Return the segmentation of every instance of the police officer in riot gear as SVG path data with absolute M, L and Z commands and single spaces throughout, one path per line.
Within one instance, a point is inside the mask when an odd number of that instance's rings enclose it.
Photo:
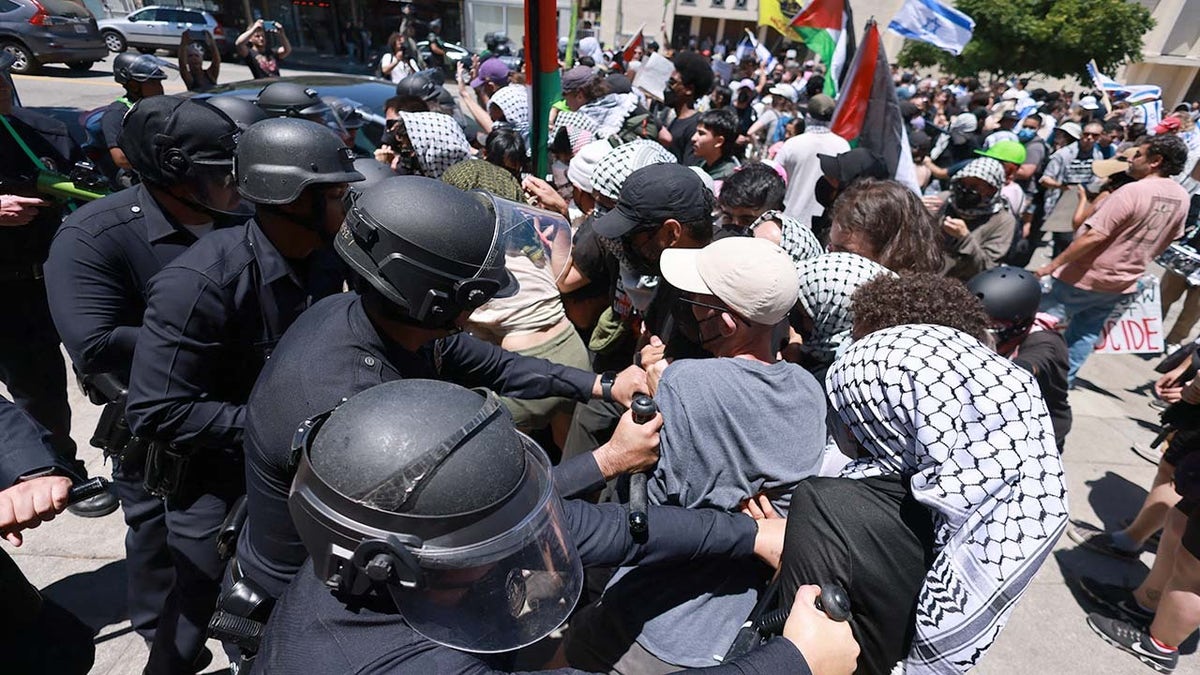
M 244 222 L 245 217 L 220 214 L 240 202 L 233 182 L 223 178 L 218 167 L 230 165 L 239 128 L 225 114 L 206 103 L 161 95 L 136 103 L 124 120 L 121 148 L 143 180 L 139 185 L 82 206 L 65 220 L 53 240 L 45 270 L 51 313 L 69 355 L 85 383 L 91 383 L 93 401 L 107 403 L 102 419 L 112 423 L 92 438 L 113 460 L 114 486 L 130 528 L 125 540 L 130 619 L 134 630 L 148 640 L 153 640 L 174 577 L 162 500 L 149 494 L 143 486 L 144 442 L 131 439 L 124 418 L 124 397 L 143 315 L 148 281 L 165 265 L 211 230 Z
M 0 316 L 0 378 L 17 404 L 37 422 L 51 432 L 51 443 L 58 458 L 82 477 L 87 471 L 76 456 L 76 446 L 70 435 L 71 411 L 68 404 L 66 370 L 59 347 L 60 341 L 50 315 L 42 270 L 52 239 L 62 220 L 65 204 L 38 192 L 38 177 L 43 171 L 68 174 L 82 157 L 81 151 L 61 121 L 14 105 L 13 86 L 8 70 L 16 58 L 9 54 L 0 54 L 0 159 Z M 69 508 L 77 515 L 93 518 L 108 515 L 118 507 L 115 497 L 106 492 Z
M 285 505 L 294 467 L 289 449 L 296 423 L 333 407 L 344 398 L 382 382 L 411 378 L 443 379 L 473 386 L 484 386 L 517 398 L 560 396 L 583 400 L 596 396 L 625 403 L 644 386 L 644 372 L 634 368 L 603 376 L 508 352 L 458 331 L 468 313 L 495 296 L 516 291 L 515 282 L 504 268 L 505 234 L 527 218 L 551 215 L 479 192 L 464 192 L 438 181 L 412 175 L 385 179 L 354 197 L 334 246 L 356 275 L 355 291 L 324 299 L 302 315 L 280 342 L 260 376 L 248 403 L 245 441 L 248 519 L 238 542 L 236 561 L 231 570 L 240 584 L 234 595 L 259 601 L 242 603 L 262 623 L 272 604 L 299 568 L 306 554 Z M 602 486 L 605 479 L 629 469 L 624 439 L 590 453 L 577 456 L 555 468 L 563 490 L 580 493 Z
M 109 105 L 101 119 L 101 132 L 103 144 L 108 148 L 109 156 L 114 166 L 110 167 L 112 179 L 116 182 L 116 169 L 130 171 L 131 165 L 119 144 L 122 128 L 122 120 L 132 105 L 143 99 L 164 94 L 162 81 L 166 79 L 166 74 L 162 67 L 163 62 L 156 57 L 148 54 L 136 55 L 129 53 L 121 53 L 114 57 L 113 66 L 114 80 L 125 88 L 125 94 Z M 113 189 L 119 189 L 129 183 L 114 182 Z
M 632 538 L 623 506 L 560 499 L 545 452 L 517 430 L 498 399 L 443 382 L 407 380 L 379 385 L 304 423 L 294 445 L 297 467 L 288 509 L 310 556 L 272 615 L 260 653 L 261 672 L 485 673 L 510 670 L 516 649 L 536 642 L 561 625 L 574 608 L 583 585 L 583 566 L 679 563 L 710 556 L 748 558 L 771 549 L 773 523 L 713 510 L 652 506 L 650 535 L 640 544 Z M 850 673 L 858 651 L 847 623 L 836 623 L 814 608 L 811 589 L 793 608 L 783 636 L 726 665 L 704 671 L 715 673 Z
M 133 362 L 127 408 L 131 428 L 137 436 L 155 441 L 147 467 L 146 483 L 165 497 L 176 581 L 161 622 L 178 626 L 173 642 L 160 629 L 152 653 L 148 673 L 185 673 L 202 650 L 225 564 L 217 552 L 217 533 L 235 501 L 243 494 L 242 439 L 246 401 L 258 373 L 285 329 L 315 300 L 340 291 L 345 278 L 329 274 L 313 257 L 321 249 L 328 249 L 344 217 L 342 201 L 349 183 L 364 179 L 353 168 L 353 155 L 332 130 L 304 119 L 278 118 L 256 123 L 240 137 L 233 164 L 222 167 L 232 182 L 235 172 L 239 194 L 255 206 L 255 217 L 245 224 L 208 235 L 161 270 L 148 286 L 146 311 Z
M 265 86 L 259 93 L 254 103 L 270 117 L 303 117 L 319 121 L 330 111 L 330 106 L 323 100 L 315 89 L 288 82 L 275 82 Z
M 232 95 L 214 96 L 202 99 L 207 103 L 220 110 L 233 120 L 240 130 L 244 131 L 253 124 L 268 118 L 267 113 L 253 102 L 247 99 Z

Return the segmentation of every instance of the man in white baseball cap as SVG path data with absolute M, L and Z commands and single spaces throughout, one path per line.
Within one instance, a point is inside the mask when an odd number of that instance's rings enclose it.
M 784 510 L 797 483 L 819 471 L 824 451 L 826 404 L 817 380 L 798 365 L 778 360 L 772 333 L 798 299 L 799 280 L 790 257 L 768 240 L 729 236 L 700 249 L 666 249 L 660 257 L 664 279 L 684 293 L 675 305 L 677 322 L 689 325 L 715 358 L 659 360 L 648 367 L 651 390 L 663 416 L 659 460 L 647 483 L 649 501 L 733 511 L 751 494 Z M 664 672 L 714 665 L 714 645 L 729 645 L 755 604 L 762 578 L 748 566 L 719 561 L 711 565 L 701 562 L 650 570 L 618 570 L 604 593 L 604 600 L 574 617 L 565 652 L 572 665 L 583 670 L 609 672 L 619 661 L 624 672 Z

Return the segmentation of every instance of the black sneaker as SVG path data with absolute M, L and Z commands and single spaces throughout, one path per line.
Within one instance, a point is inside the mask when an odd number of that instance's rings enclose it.
M 107 491 L 78 502 L 68 507 L 68 511 L 77 516 L 88 518 L 96 518 L 109 515 L 118 509 L 119 503 L 116 497 Z
M 1114 544 L 1111 534 L 1084 522 L 1078 521 L 1072 521 L 1071 526 L 1068 530 L 1068 536 L 1083 548 L 1107 555 L 1117 559 L 1129 562 L 1137 561 L 1140 556 L 1140 550 L 1130 551 L 1119 548 Z
M 1173 673 L 1178 663 L 1178 651 L 1163 654 L 1153 642 L 1149 634 L 1125 622 L 1109 618 L 1096 613 L 1090 613 L 1087 618 L 1087 622 L 1094 632 L 1110 644 L 1135 656 L 1141 661 L 1160 673 Z
M 1103 583 L 1089 577 L 1083 576 L 1077 578 L 1076 582 L 1082 591 L 1099 605 L 1117 613 L 1135 625 L 1148 627 L 1154 616 L 1154 612 L 1142 608 L 1137 602 L 1130 588 Z

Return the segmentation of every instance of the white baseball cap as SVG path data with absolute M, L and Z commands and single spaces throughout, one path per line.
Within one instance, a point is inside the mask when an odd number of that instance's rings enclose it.
M 735 313 L 750 323 L 772 326 L 782 320 L 796 303 L 799 295 L 799 281 L 793 261 L 781 248 L 764 239 L 749 237 L 727 237 L 716 241 L 701 249 L 667 249 L 661 254 L 660 265 L 663 277 L 673 286 L 685 292 L 715 296 Z
M 1087 95 L 1082 97 L 1079 101 L 1079 105 L 1084 109 L 1089 110 L 1096 110 L 1100 107 L 1096 97 L 1091 95 Z
M 785 98 L 793 103 L 798 102 L 798 93 L 793 85 L 786 83 L 782 83 L 773 86 L 769 89 L 769 93 Z

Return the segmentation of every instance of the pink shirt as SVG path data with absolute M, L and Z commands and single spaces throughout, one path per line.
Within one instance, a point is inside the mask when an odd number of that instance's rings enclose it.
M 1138 278 L 1145 272 L 1148 263 L 1164 251 L 1172 241 L 1182 236 L 1189 198 L 1187 192 L 1174 180 L 1158 176 L 1150 176 L 1120 188 L 1103 201 L 1097 210 L 1083 225 L 1077 234 L 1090 229 L 1107 236 L 1107 241 L 1083 257 L 1058 269 L 1053 276 L 1059 280 L 1085 290 L 1126 293 L 1135 291 Z

